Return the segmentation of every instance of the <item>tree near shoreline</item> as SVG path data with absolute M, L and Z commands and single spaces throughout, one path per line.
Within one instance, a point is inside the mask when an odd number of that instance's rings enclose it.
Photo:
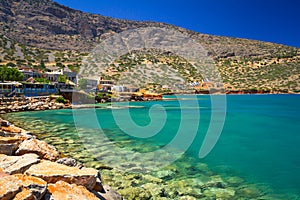
M 61 83 L 66 83 L 67 80 L 67 76 L 63 75 L 59 75 L 58 78 L 58 82 Z
M 83 90 L 87 88 L 88 81 L 86 80 L 88 79 L 80 79 L 78 82 L 79 88 Z
M 0 72 L 1 76 L 0 77 L 2 82 L 7 81 L 22 81 L 24 77 L 22 73 L 17 69 L 4 66 L 0 67 Z

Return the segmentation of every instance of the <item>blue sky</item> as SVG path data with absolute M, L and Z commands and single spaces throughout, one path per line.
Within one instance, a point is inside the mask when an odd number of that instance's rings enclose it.
M 117 18 L 134 20 L 163 22 L 179 26 L 202 33 L 225 36 L 253 39 L 283 44 L 300 48 L 300 1 L 296 0 L 183 0 L 91 0 L 54 0 L 59 3 L 75 9 Z

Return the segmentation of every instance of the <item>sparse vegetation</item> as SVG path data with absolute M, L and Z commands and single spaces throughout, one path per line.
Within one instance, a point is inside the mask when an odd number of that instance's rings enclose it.
M 79 89 L 85 90 L 87 87 L 88 82 L 87 79 L 80 79 L 78 82 Z
M 58 99 L 57 97 L 55 101 L 58 103 L 61 103 L 66 104 L 68 101 L 62 97 L 58 97 Z
M 40 83 L 50 83 L 50 81 L 48 79 L 44 78 L 35 78 L 35 82 Z
M 197 33 L 178 27 L 166 24 L 151 22 L 137 22 L 110 18 L 88 14 L 60 7 L 56 4 L 39 3 L 39 1 L 29 1 L 11 6 L 12 1 L 7 4 L 0 1 L 2 8 L 8 6 L 12 13 L 18 11 L 18 15 L 13 15 L 0 11 L 3 17 L 8 19 L 0 22 L 0 65 L 12 67 L 18 67 L 22 66 L 43 69 L 49 66 L 57 66 L 64 69 L 68 68 L 74 72 L 79 72 L 81 67 L 83 58 L 87 56 L 97 44 L 110 36 L 128 29 L 147 27 L 159 27 L 179 31 L 197 41 L 214 61 L 221 75 L 223 82 L 238 90 L 261 90 L 300 91 L 300 77 L 299 73 L 300 55 L 300 49 L 282 45 L 252 40 L 214 36 Z M 142 81 L 151 75 L 155 77 L 155 81 L 163 82 L 170 79 L 169 74 L 177 75 L 189 82 L 202 80 L 203 73 L 208 73 L 210 77 L 214 72 L 209 72 L 205 68 L 200 72 L 187 60 L 169 52 L 162 52 L 152 49 L 147 50 L 124 55 L 114 62 L 119 65 L 106 66 L 108 71 L 104 74 L 99 73 L 94 69 L 98 66 L 91 60 L 86 59 L 90 64 L 91 69 L 83 69 L 82 72 L 101 76 L 106 79 L 121 80 L 123 72 L 134 72 L 138 74 L 144 74 L 133 81 Z M 37 12 L 35 8 L 49 8 L 57 8 L 67 15 L 51 17 L 52 13 L 42 12 Z M 89 25 L 83 32 L 81 26 L 75 23 L 84 18 Z M 32 19 L 32 14 L 39 20 L 32 23 L 27 19 Z M 146 68 L 147 64 L 151 64 L 154 69 Z M 160 70 L 161 77 L 157 76 L 156 70 Z M 17 30 L 11 27 L 19 27 Z M 138 65 L 143 67 L 137 69 Z
M 67 76 L 63 75 L 59 75 L 58 78 L 57 82 L 58 81 L 60 83 L 66 83 L 67 79 Z

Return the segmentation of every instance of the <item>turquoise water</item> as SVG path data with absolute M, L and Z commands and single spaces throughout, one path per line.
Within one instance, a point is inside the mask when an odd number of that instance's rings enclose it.
M 205 160 L 214 165 L 229 165 L 233 168 L 250 175 L 251 174 L 250 178 L 261 180 L 270 183 L 277 189 L 290 189 L 299 194 L 300 190 L 300 120 L 300 96 L 286 95 L 264 95 L 260 96 L 228 96 L 228 109 L 226 121 L 219 143 L 213 151 Z
M 224 180 L 224 184 L 221 188 L 230 189 L 235 188 L 237 199 L 300 199 L 300 95 L 227 95 L 226 100 L 226 117 L 220 138 L 211 152 L 204 158 L 199 158 L 199 151 L 210 124 L 220 123 L 219 119 L 211 121 L 212 111 L 216 112 L 218 117 L 222 112 L 211 103 L 211 97 L 207 95 L 199 95 L 195 101 L 195 96 L 181 96 L 179 101 L 174 100 L 151 102 L 131 102 L 129 106 L 125 103 L 112 105 L 113 108 L 72 110 L 65 110 L 9 114 L 5 117 L 31 129 L 41 138 L 57 146 L 61 151 L 87 163 L 100 163 L 114 168 L 123 167 L 131 168 L 145 167 L 148 173 L 148 165 L 159 167 L 163 163 L 158 160 L 170 161 L 177 156 L 181 157 L 170 165 L 176 167 L 176 173 L 172 175 L 174 181 L 191 178 L 204 180 L 203 176 L 210 177 L 220 176 Z M 177 134 L 181 134 L 179 142 L 174 142 L 167 151 L 170 155 L 162 157 L 150 153 L 161 149 L 172 142 Z M 258 194 L 248 193 L 243 190 L 251 186 L 258 189 Z M 199 196 L 190 194 L 198 199 L 209 194 L 201 186 L 201 192 L 205 195 Z M 123 151 L 117 153 L 113 152 L 110 142 Z M 238 184 L 229 180 L 233 177 L 238 177 L 242 179 Z M 198 166 L 203 163 L 207 168 L 206 172 Z M 82 142 L 90 151 L 84 152 Z M 169 177 L 163 180 L 169 183 L 173 179 Z M 143 159 L 138 158 L 137 153 L 142 155 Z M 89 158 L 83 155 L 92 155 L 93 159 Z M 192 137 L 194 130 L 197 130 L 194 138 Z M 181 125 L 184 131 L 179 133 Z M 74 118 L 78 130 L 75 129 Z M 191 184 L 192 189 L 198 187 Z M 144 160 L 149 156 L 149 162 Z M 128 152 L 136 153 L 131 156 Z M 156 174 L 150 171 L 150 175 Z M 234 199 L 232 196 L 226 199 Z M 100 126 L 103 132 L 99 131 Z

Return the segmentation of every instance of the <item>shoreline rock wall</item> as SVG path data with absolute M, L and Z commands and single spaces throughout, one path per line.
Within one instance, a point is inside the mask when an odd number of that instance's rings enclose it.
M 3 114 L 11 112 L 28 111 L 52 110 L 68 108 L 70 107 L 70 103 L 66 103 L 66 104 L 56 102 L 56 97 L 50 97 L 47 96 L 43 97 L 38 97 L 18 98 L 4 98 L 0 99 L 0 114 Z
M 106 200 L 119 200 L 123 198 L 119 195 L 108 186 L 102 185 L 99 171 L 93 168 L 87 168 L 72 158 L 60 158 L 60 155 L 56 148 L 46 143 L 35 138 L 30 132 L 10 124 L 8 121 L 5 121 L 0 118 L 0 199 L 6 200 L 17 199 L 59 200 L 70 199 L 87 199 L 92 200 L 97 199 Z
M 228 95 L 233 94 L 241 94 L 239 95 L 248 94 L 300 94 L 299 92 L 292 91 L 286 90 L 266 90 L 248 89 L 244 89 L 230 90 L 216 89 L 212 88 L 209 90 L 197 90 L 196 89 L 195 94 L 224 94 Z

